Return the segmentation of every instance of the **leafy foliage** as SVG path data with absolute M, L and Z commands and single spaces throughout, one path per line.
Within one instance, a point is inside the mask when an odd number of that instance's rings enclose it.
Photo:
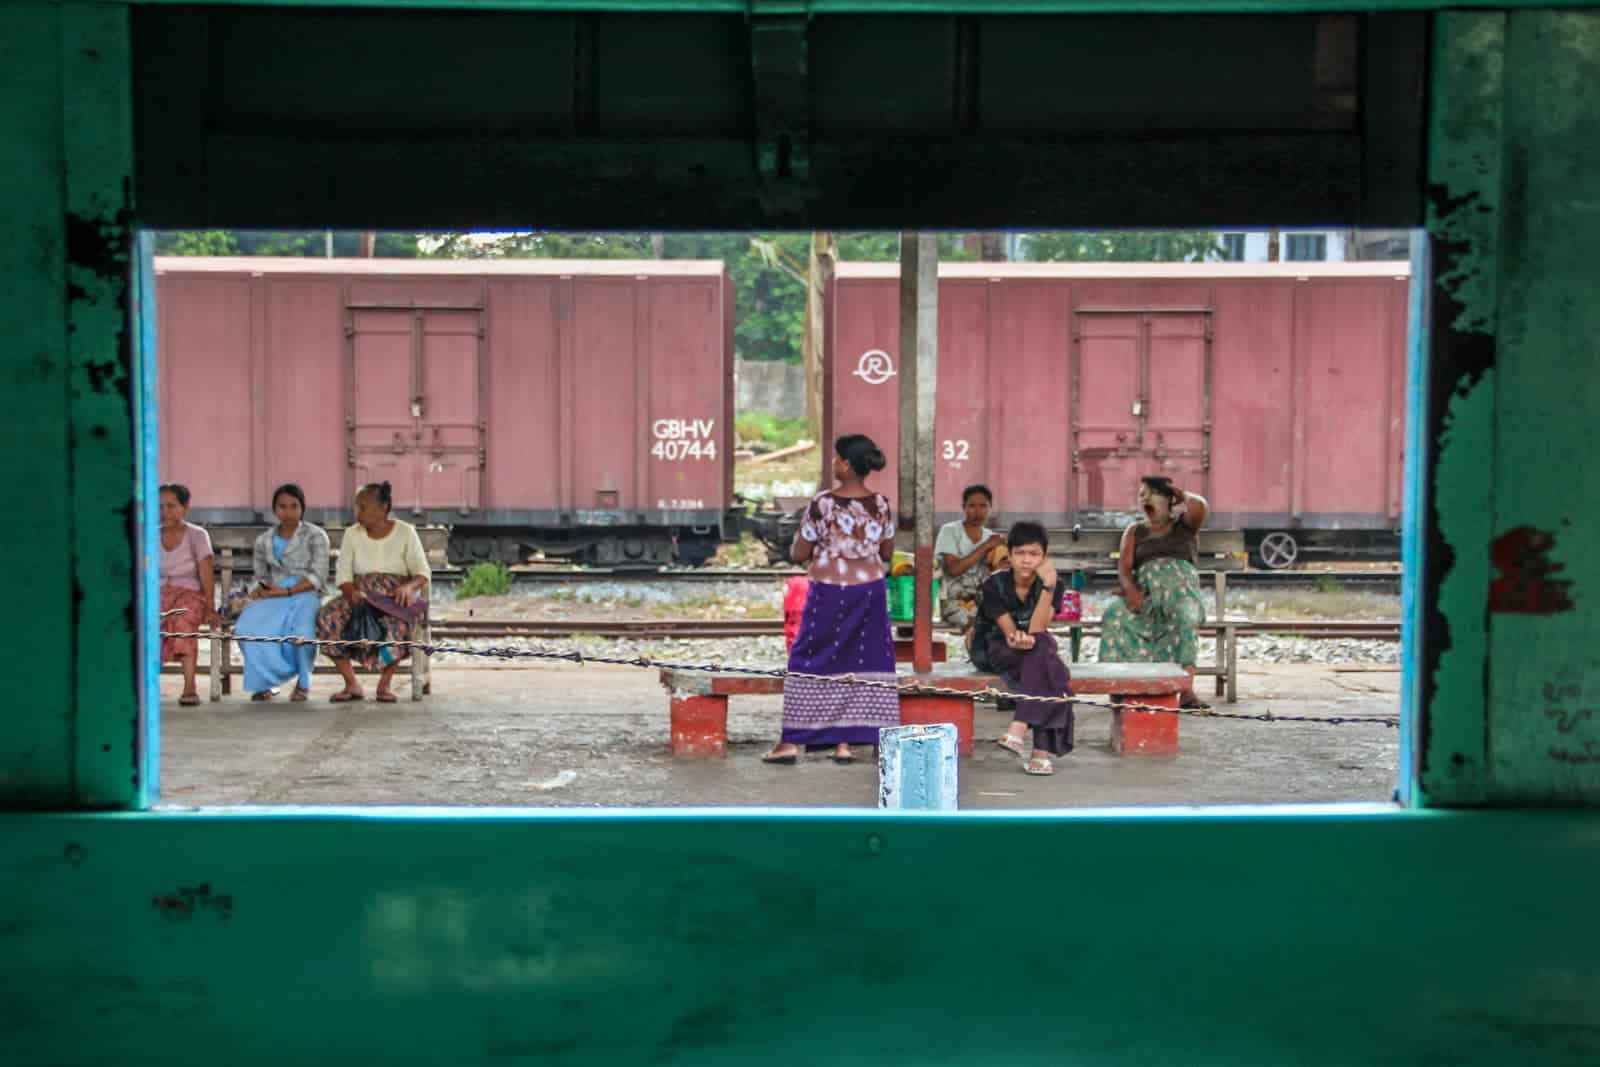
M 209 231 L 160 231 L 155 234 L 155 255 L 242 255 L 320 257 L 327 255 L 326 231 L 266 231 L 248 230 L 228 231 L 213 230 Z M 418 256 L 418 234 L 380 231 L 375 238 L 374 253 L 377 257 L 408 258 Z M 361 233 L 353 231 L 334 231 L 333 236 L 333 255 L 340 257 L 357 257 L 361 255 Z
M 671 233 L 660 236 L 664 258 L 721 260 L 727 265 L 735 296 L 735 348 L 742 359 L 800 361 L 804 327 L 805 291 L 803 282 L 758 253 L 752 242 L 768 242 L 789 261 L 804 264 L 809 254 L 809 233 L 766 234 L 730 233 Z M 580 234 L 533 232 L 497 234 L 451 234 L 428 239 L 426 255 L 450 258 L 652 258 L 651 235 L 640 233 L 602 233 Z M 838 243 L 840 259 L 892 261 L 899 257 L 898 233 L 891 232 L 839 234 Z M 941 235 L 941 255 L 952 260 L 973 259 L 974 255 L 963 246 L 958 235 Z
M 1216 233 L 1205 231 L 1142 232 L 1138 231 L 1052 231 L 1025 234 L 1021 241 L 1020 255 L 1024 260 L 1039 262 L 1087 261 L 1145 262 L 1178 262 L 1220 259 L 1222 254 L 1220 238 Z
M 216 230 L 204 231 L 158 232 L 155 242 L 155 254 L 178 256 L 226 256 L 239 254 L 238 244 L 231 232 Z
M 726 264 L 735 292 L 735 349 L 743 359 L 799 362 L 804 331 L 805 285 L 784 263 L 804 265 L 808 259 L 809 233 L 573 233 L 534 231 L 528 232 L 431 234 L 379 233 L 374 254 L 392 257 L 467 258 L 650 259 L 659 252 L 664 258 L 721 260 Z M 1034 261 L 1186 261 L 1221 258 L 1218 235 L 1202 231 L 1168 232 L 1043 232 L 1021 235 L 1021 258 Z M 324 231 L 194 231 L 158 233 L 155 250 L 162 255 L 242 255 L 323 256 L 326 250 Z M 893 231 L 837 234 L 838 255 L 844 261 L 893 261 L 899 257 L 899 235 Z M 942 260 L 976 260 L 976 241 L 948 232 L 938 237 Z M 361 234 L 338 230 L 333 235 L 335 256 L 359 256 Z
M 741 441 L 764 443 L 775 450 L 791 446 L 806 438 L 809 432 L 806 418 L 784 419 L 763 412 L 747 412 L 738 416 L 735 421 L 736 434 Z

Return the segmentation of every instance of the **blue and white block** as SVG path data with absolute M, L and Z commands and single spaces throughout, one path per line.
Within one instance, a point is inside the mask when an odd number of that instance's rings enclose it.
M 879 751 L 880 808 L 891 810 L 952 811 L 958 809 L 958 733 L 955 724 L 921 724 L 880 729 Z

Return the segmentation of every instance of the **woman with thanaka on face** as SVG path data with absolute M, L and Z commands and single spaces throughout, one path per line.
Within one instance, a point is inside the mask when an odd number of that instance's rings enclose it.
M 287 483 L 274 490 L 272 502 L 278 524 L 262 533 L 255 542 L 253 555 L 255 586 L 234 628 L 239 637 L 315 637 L 321 592 L 328 576 L 329 540 L 326 531 L 304 520 L 305 495 L 297 484 Z M 271 700 L 274 688 L 293 679 L 297 680 L 290 700 L 304 703 L 310 691 L 315 646 L 241 640 L 240 645 L 244 661 L 244 685 L 255 701 Z
M 392 489 L 389 481 L 365 485 L 356 495 L 354 505 L 356 524 L 344 531 L 335 577 L 342 596 L 323 606 L 317 617 L 317 636 L 324 641 L 339 641 L 356 607 L 365 605 L 375 612 L 384 641 L 409 642 L 415 622 L 426 614 L 431 571 L 417 530 L 408 523 L 391 517 Z M 352 657 L 368 669 L 382 669 L 375 699 L 382 704 L 396 702 L 391 686 L 396 667 L 411 652 L 404 648 L 366 648 L 356 645 L 335 645 L 328 652 L 344 680 L 344 688 L 329 699 L 335 703 L 363 700 L 365 694 L 353 671 Z
M 1104 613 L 1099 658 L 1102 662 L 1176 662 L 1188 672 L 1191 682 L 1181 701 L 1183 707 L 1205 708 L 1192 691 L 1198 652 L 1198 628 L 1205 618 L 1205 606 L 1199 583 L 1197 535 L 1207 516 L 1209 507 L 1202 496 L 1179 489 L 1167 476 L 1142 477 L 1137 500 L 1146 518 L 1126 528 L 1119 553 L 1119 576 L 1123 596 L 1113 600 Z
M 199 526 L 186 521 L 191 495 L 187 486 L 173 483 L 162 485 L 159 490 L 161 527 L 160 597 L 161 629 L 169 632 L 194 633 L 203 625 L 215 623 L 213 551 L 208 533 Z M 194 706 L 200 703 L 196 688 L 197 638 L 162 638 L 161 645 L 161 662 L 179 661 L 183 676 L 183 688 L 179 703 L 184 706 Z M 182 613 L 167 616 L 169 610 Z
M 971 651 L 973 662 L 982 671 L 1003 675 L 1009 689 L 1017 694 L 1011 725 L 997 744 L 1025 760 L 1023 771 L 1031 775 L 1052 775 L 1055 770 L 1053 758 L 1069 753 L 1073 747 L 1074 712 L 1070 703 L 1029 698 L 1070 696 L 1070 676 L 1048 627 L 1062 603 L 1063 590 L 1056 571 L 1048 556 L 1048 537 L 1041 524 L 1025 521 L 1014 524 L 1008 535 L 1009 569 L 996 572 L 983 583 Z M 1023 742 L 1030 728 L 1034 734 L 1031 750 Z
M 895 526 L 888 499 L 867 487 L 866 476 L 885 467 L 883 452 L 865 435 L 847 435 L 837 440 L 833 472 L 837 486 L 813 498 L 792 544 L 791 559 L 808 565 L 809 586 L 798 633 L 790 653 L 789 671 L 805 675 L 848 675 L 887 682 L 890 688 L 865 687 L 810 677 L 786 678 L 781 742 L 762 758 L 769 764 L 795 764 L 802 749 L 829 749 L 836 764 L 853 762 L 852 744 L 877 744 L 880 728 L 899 725 L 898 694 L 894 691 L 895 663 L 888 611 L 885 565 L 892 557 Z
M 1005 535 L 987 527 L 993 503 L 992 493 L 986 485 L 974 484 L 963 489 L 963 520 L 944 524 L 935 541 L 935 555 L 941 566 L 940 607 L 942 621 L 966 632 L 976 618 L 980 588 L 992 571 L 989 559 L 995 550 L 1006 543 Z

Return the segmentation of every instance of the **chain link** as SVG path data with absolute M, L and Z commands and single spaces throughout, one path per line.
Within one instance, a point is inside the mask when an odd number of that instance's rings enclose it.
M 967 699 L 1017 699 L 1128 711 L 1154 712 L 1200 718 L 1280 723 L 1293 722 L 1330 725 L 1375 724 L 1393 728 L 1399 726 L 1398 716 L 1309 716 L 1279 715 L 1269 712 L 1250 714 L 1195 708 L 1176 708 L 1131 702 L 1103 702 L 1068 696 L 1028 696 L 990 686 L 980 689 L 955 688 L 918 681 L 902 682 L 858 677 L 854 674 L 829 675 L 717 662 L 692 664 L 661 660 L 646 656 L 624 657 L 586 654 L 576 649 L 492 647 L 480 649 L 454 645 L 412 641 L 330 640 L 292 636 L 255 636 L 161 631 L 161 639 L 209 639 L 223 636 L 233 641 L 332 649 L 370 651 L 387 647 L 432 655 L 445 654 L 500 660 L 531 660 L 564 662 L 716 674 L 737 674 L 750 677 L 791 678 L 895 691 L 901 696 L 946 696 Z M 162 613 L 162 618 L 185 612 L 184 608 Z

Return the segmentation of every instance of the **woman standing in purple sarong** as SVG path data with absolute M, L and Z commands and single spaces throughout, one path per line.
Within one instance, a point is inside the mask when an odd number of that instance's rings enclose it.
M 791 559 L 809 565 L 810 585 L 798 633 L 787 666 L 795 674 L 845 676 L 895 683 L 895 659 L 887 606 L 886 565 L 891 558 L 895 526 L 888 499 L 865 486 L 866 476 L 885 467 L 883 452 L 864 434 L 838 438 L 832 472 L 838 486 L 815 497 L 807 509 L 791 549 Z M 841 764 L 854 762 L 851 744 L 877 745 L 879 729 L 899 725 L 898 695 L 896 690 L 792 676 L 785 681 L 783 727 L 780 743 L 762 758 L 769 764 L 795 765 L 801 750 L 831 749 L 831 760 Z

